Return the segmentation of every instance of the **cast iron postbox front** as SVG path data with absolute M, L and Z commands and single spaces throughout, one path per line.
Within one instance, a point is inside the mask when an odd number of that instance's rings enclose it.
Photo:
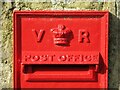
M 22 89 L 27 88 L 107 88 L 108 86 L 108 30 L 108 12 L 86 11 L 15 11 L 14 14 L 14 88 L 18 88 Z

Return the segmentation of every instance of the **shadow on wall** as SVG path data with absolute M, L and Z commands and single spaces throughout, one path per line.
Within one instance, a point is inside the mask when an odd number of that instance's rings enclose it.
M 119 40 L 118 37 L 119 34 L 118 29 L 118 25 L 120 25 L 120 19 L 116 18 L 118 17 L 116 16 L 111 13 L 110 12 L 109 23 L 109 49 L 108 53 L 109 61 L 108 59 L 109 65 L 109 70 L 108 68 L 109 72 L 108 70 L 109 78 L 108 76 L 109 84 L 109 88 L 118 88 L 119 86 L 119 79 L 118 74 L 119 76 L 118 68 L 119 64 L 118 63 L 120 62 L 118 58 L 118 45 L 119 47 L 118 40 Z

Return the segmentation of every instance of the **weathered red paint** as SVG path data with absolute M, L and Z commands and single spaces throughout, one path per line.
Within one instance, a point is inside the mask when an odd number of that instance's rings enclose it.
M 22 89 L 27 88 L 107 88 L 108 86 L 108 12 L 106 11 L 15 11 L 14 14 L 14 88 L 18 88 Z

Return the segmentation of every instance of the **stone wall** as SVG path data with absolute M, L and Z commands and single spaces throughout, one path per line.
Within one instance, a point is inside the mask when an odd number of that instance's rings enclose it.
M 56 0 L 51 0 L 52 2 L 45 0 L 40 0 L 43 2 L 20 2 L 17 0 L 13 1 L 15 2 L 0 2 L 0 16 L 1 14 L 0 21 L 0 52 L 0 59 L 1 57 L 0 64 L 0 72 L 3 72 L 1 73 L 0 74 L 0 88 L 11 88 L 13 84 L 12 82 L 13 78 L 13 40 L 13 34 L 12 25 L 13 19 L 12 15 L 14 10 L 108 10 L 110 13 L 109 32 L 109 88 L 118 88 L 120 79 L 119 78 L 118 65 L 120 69 L 119 61 L 120 63 L 120 56 L 118 53 L 120 48 L 119 47 L 118 41 L 120 41 L 120 37 L 118 35 L 120 34 L 120 30 L 118 30 L 118 25 L 120 25 L 120 4 L 118 1 L 110 2 L 81 2 L 78 0 L 68 0 L 71 2 L 61 2 L 64 0 L 62 0 L 59 2 L 53 2 Z M 7 0 L 9 1 L 11 0 Z
M 120 64 L 120 35 L 119 35 L 120 34 L 120 28 L 118 28 L 118 41 L 117 42 L 118 42 L 118 64 Z M 120 1 L 117 3 L 117 17 L 118 17 L 118 25 L 120 25 Z M 118 67 L 119 68 L 118 71 L 119 73 L 118 73 L 118 79 L 119 79 L 119 82 L 118 82 L 119 83 L 119 90 L 120 90 L 120 78 L 119 78 L 120 77 L 120 65 L 118 65 Z M 118 26 L 119 27 L 119 26 Z

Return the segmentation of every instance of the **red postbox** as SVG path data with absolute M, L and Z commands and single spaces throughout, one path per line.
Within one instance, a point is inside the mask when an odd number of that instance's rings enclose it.
M 27 88 L 50 88 L 56 88 L 54 89 L 61 88 L 74 88 L 72 89 L 78 88 L 82 88 L 86 89 L 90 88 L 105 89 L 108 87 L 108 15 L 109 13 L 105 11 L 49 11 L 15 11 L 14 14 L 14 88 L 18 88 L 22 89 Z

